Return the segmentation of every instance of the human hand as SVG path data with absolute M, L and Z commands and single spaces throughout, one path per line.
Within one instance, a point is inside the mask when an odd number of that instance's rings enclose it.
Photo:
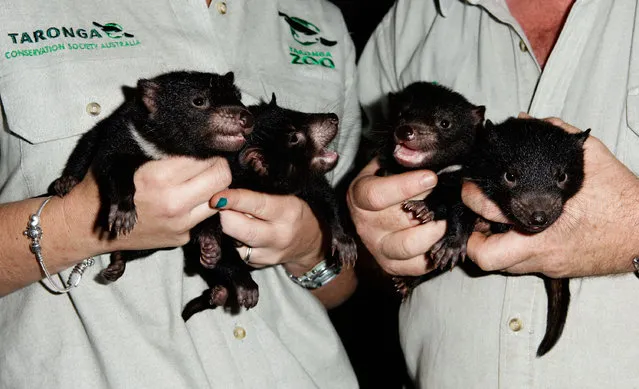
M 136 225 L 130 233 L 111 240 L 102 240 L 103 244 L 100 252 L 109 252 L 119 250 L 129 250 L 150 249 L 182 246 L 190 240 L 189 230 L 203 220 L 215 214 L 217 210 L 209 206 L 209 201 L 212 195 L 228 187 L 231 181 L 231 174 L 226 159 L 217 157 L 205 160 L 196 160 L 185 156 L 147 162 L 137 170 L 134 176 L 134 182 L 136 189 L 134 200 L 138 217 Z M 89 227 L 81 221 L 86 219 L 87 214 L 94 215 L 91 222 L 95 221 L 99 206 L 99 199 L 97 185 L 91 173 L 90 174 L 64 198 L 64 212 L 67 225 L 76 228 Z
M 209 203 L 215 206 L 222 197 L 228 201 L 220 210 L 221 223 L 224 233 L 252 248 L 250 258 L 250 265 L 257 268 L 278 264 L 282 264 L 290 273 L 298 276 L 308 271 L 323 258 L 323 240 L 319 222 L 306 202 L 295 196 L 289 195 L 273 195 L 256 192 L 245 189 L 229 189 L 216 194 Z M 244 259 L 247 254 L 247 247 L 239 247 L 240 254 Z
M 352 182 L 347 193 L 347 204 L 354 223 L 361 240 L 377 261 L 384 271 L 392 275 L 419 276 L 431 270 L 425 254 L 444 234 L 446 225 L 445 221 L 438 221 L 422 224 L 409 213 L 403 210 L 401 204 L 405 201 L 414 198 L 423 199 L 435 186 L 437 179 L 433 172 L 422 170 L 384 177 L 375 176 L 375 172 L 379 169 L 379 162 L 374 158 L 359 174 Z
M 555 278 L 600 275 L 633 271 L 631 259 L 639 253 L 639 182 L 636 176 L 619 161 L 614 156 L 597 138 L 590 136 L 584 144 L 585 177 L 582 189 L 565 204 L 564 212 L 554 224 L 544 231 L 533 235 L 523 234 L 515 231 L 487 236 L 477 232 L 473 233 L 468 243 L 468 256 L 483 269 L 489 271 L 498 270 L 516 274 L 539 273 Z M 500 222 L 508 222 L 495 205 L 473 184 L 468 182 L 463 185 L 462 197 L 465 204 L 487 219 Z M 556 118 L 546 119 L 569 132 L 576 133 L 580 130 Z

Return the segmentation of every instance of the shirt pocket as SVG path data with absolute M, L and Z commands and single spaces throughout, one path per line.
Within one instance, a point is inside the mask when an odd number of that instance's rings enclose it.
M 0 163 L 7 166 L 9 181 L 4 184 L 3 193 L 17 193 L 21 196 L 45 193 L 47 187 L 61 172 L 79 137 L 109 115 L 124 101 L 123 86 L 135 87 L 138 79 L 152 77 L 166 70 L 163 63 L 154 58 L 129 58 L 97 61 L 72 61 L 55 63 L 48 66 L 27 68 L 0 76 L 0 95 L 4 117 L 3 125 L 4 129 L 0 142 L 6 142 L 14 154 L 19 152 L 19 156 L 0 156 Z
M 622 135 L 619 140 L 617 154 L 621 161 L 636 174 L 639 174 L 639 86 L 629 89 L 626 102 L 626 111 L 627 127 L 623 131 Z
M 47 67 L 33 68 L 18 72 L 13 72 L 0 79 L 0 94 L 5 114 L 6 123 L 10 131 L 32 144 L 36 144 L 53 140 L 62 139 L 83 133 L 114 111 L 123 101 L 123 86 L 135 87 L 138 79 L 152 77 L 163 71 L 166 67 L 157 60 L 111 59 L 103 61 L 61 62 Z

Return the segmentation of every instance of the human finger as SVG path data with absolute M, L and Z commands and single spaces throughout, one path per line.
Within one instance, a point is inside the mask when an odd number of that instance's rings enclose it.
M 378 262 L 384 271 L 389 274 L 395 276 L 421 276 L 435 269 L 426 254 L 421 254 L 412 258 L 401 260 L 383 260 Z
M 283 214 L 286 214 L 291 211 L 287 205 L 292 203 L 292 196 L 266 194 L 245 189 L 227 189 L 216 194 L 211 198 L 210 203 L 215 207 L 221 207 L 226 210 L 232 210 L 250 215 L 265 220 L 271 220 L 281 218 Z
M 194 207 L 204 203 L 208 204 L 212 195 L 225 189 L 231 184 L 232 177 L 226 159 L 218 159 L 210 166 L 186 181 L 170 189 L 174 194 L 173 198 L 179 199 L 186 204 L 190 204 Z
M 500 271 L 514 266 L 526 260 L 530 257 L 532 240 L 530 236 L 523 235 L 515 231 L 510 231 L 503 234 L 495 234 L 488 236 L 478 232 L 473 232 L 470 237 L 467 244 L 467 256 L 482 269 L 486 271 Z
M 150 161 L 142 165 L 136 172 L 136 176 L 140 176 L 140 178 L 151 180 L 155 183 L 159 183 L 164 185 L 181 183 L 199 174 L 213 165 L 219 163 L 227 163 L 224 158 L 218 157 L 202 160 L 181 156 L 179 157 L 174 157 L 158 160 Z
M 383 237 L 379 246 L 379 252 L 384 258 L 401 261 L 409 259 L 425 253 L 438 241 L 443 237 L 446 227 L 445 221 L 435 221 L 391 233 Z
M 471 181 L 464 181 L 462 188 L 462 199 L 463 203 L 476 213 L 488 220 L 503 223 L 509 223 L 509 221 L 503 214 L 497 205 L 485 195 L 481 189 L 476 184 Z
M 248 246 L 255 247 L 262 247 L 269 246 L 271 241 L 275 239 L 272 228 L 268 222 L 257 218 L 248 217 L 245 213 L 225 209 L 220 211 L 220 218 L 223 232 L 228 235 Z
M 434 172 L 425 170 L 413 171 L 384 177 L 380 177 L 373 175 L 379 166 L 377 161 L 373 159 L 360 173 L 352 183 L 347 196 L 349 203 L 358 208 L 373 211 L 378 211 L 401 203 L 433 188 L 437 182 L 437 177 Z

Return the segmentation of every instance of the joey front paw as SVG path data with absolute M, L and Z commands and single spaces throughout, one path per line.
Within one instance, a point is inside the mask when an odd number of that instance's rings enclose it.
M 117 236 L 120 235 L 125 235 L 131 232 L 137 220 L 137 215 L 134 205 L 129 209 L 124 208 L 121 206 L 115 204 L 111 205 L 108 220 L 108 228 L 111 233 Z
M 402 207 L 404 211 L 412 213 L 414 218 L 418 220 L 423 224 L 433 220 L 434 218 L 434 212 L 430 211 L 426 204 L 424 200 L 412 200 L 404 203 Z
M 53 185 L 53 189 L 56 195 L 62 197 L 69 193 L 74 187 L 78 184 L 79 180 L 72 176 L 62 176 L 54 181 Z
M 445 236 L 431 248 L 430 255 L 436 268 L 443 269 L 449 264 L 451 269 L 461 260 L 462 262 L 466 257 L 466 251 L 467 247 L 465 238 L 461 240 L 454 236 Z
M 334 257 L 337 254 L 342 266 L 349 267 L 353 267 L 357 259 L 357 246 L 353 238 L 348 235 L 344 234 L 335 234 L 332 240 L 332 253 Z

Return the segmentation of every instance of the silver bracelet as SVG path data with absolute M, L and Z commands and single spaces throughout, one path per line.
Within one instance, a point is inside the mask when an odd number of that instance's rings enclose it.
M 635 257 L 634 256 L 633 260 L 632 260 L 635 271 L 635 273 L 639 278 L 639 256 Z
M 297 277 L 286 271 L 290 279 L 297 284 L 307 289 L 316 289 L 325 285 L 337 277 L 341 270 L 339 262 L 329 266 L 325 260 L 322 260 L 309 271 L 298 277 Z
M 66 286 L 60 286 L 53 279 L 45 266 L 43 258 L 41 254 L 41 247 L 40 242 L 43 232 L 40 223 L 40 216 L 43 209 L 53 196 L 50 196 L 43 201 L 36 213 L 31 215 L 26 230 L 22 233 L 31 240 L 30 248 L 46 277 L 51 285 L 46 288 L 55 293 L 67 293 L 73 288 L 79 285 L 83 273 L 86 269 L 94 264 L 94 257 L 85 259 L 74 267 L 69 276 Z

